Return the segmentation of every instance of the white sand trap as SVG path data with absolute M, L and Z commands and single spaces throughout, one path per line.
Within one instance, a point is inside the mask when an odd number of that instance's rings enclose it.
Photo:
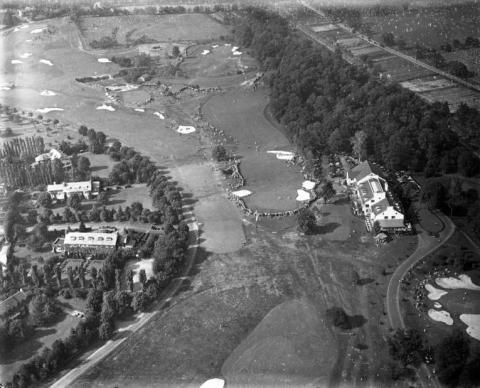
M 31 53 L 28 52 L 24 53 L 18 56 L 21 58 L 24 59 L 31 57 L 29 56 L 32 56 L 32 53 Z
M 294 154 L 293 152 L 285 151 L 267 151 L 267 153 L 275 154 L 277 158 L 277 159 L 284 160 L 293 160 L 294 158 Z
M 27 39 L 27 40 L 24 41 L 28 43 L 32 42 L 32 40 L 31 39 Z
M 237 56 L 242 55 L 242 52 L 238 51 L 234 51 L 236 52 L 233 52 L 233 55 Z
M 26 24 L 24 25 L 23 25 L 15 27 L 14 32 L 17 32 L 26 28 L 28 28 L 28 25 Z
M 196 131 L 195 127 L 191 126 L 184 126 L 180 125 L 177 130 L 178 133 L 183 134 L 188 134 L 192 133 Z
M 442 307 L 442 306 L 439 302 L 435 302 L 434 305 L 435 308 L 437 309 L 441 309 Z
M 64 109 L 60 108 L 40 108 L 35 110 L 40 113 L 48 113 L 54 111 L 64 111 Z
M 111 85 L 104 88 L 108 91 L 119 91 L 124 92 L 134 90 L 139 88 L 139 85 L 127 84 L 123 85 Z M 111 79 L 113 78 L 110 74 L 106 74 L 98 77 L 97 78 L 108 76 L 110 80 Z
M 145 112 L 145 109 L 139 108 L 138 108 L 133 109 L 138 112 L 143 112 L 141 113 Z
M 232 47 L 231 51 L 234 52 L 238 50 L 240 48 L 237 46 L 233 46 L 235 47 Z
M 224 46 L 229 47 L 232 45 L 229 43 L 225 43 Z
M 7 86 L 0 86 L 0 90 L 7 91 L 7 90 L 11 90 L 11 87 Z
M 99 58 L 96 60 L 100 63 L 111 63 L 111 61 L 107 58 Z
M 44 28 L 39 28 L 35 29 L 30 32 L 32 34 L 38 34 L 40 33 L 46 29 L 46 27 L 42 27 Z
M 39 62 L 46 65 L 51 66 L 53 66 L 53 63 L 49 60 L 44 59 L 40 59 Z
M 162 113 L 158 112 L 154 112 L 153 114 L 163 120 L 165 119 L 165 117 Z
M 448 325 L 453 325 L 453 320 L 450 315 L 450 313 L 444 310 L 440 310 L 440 311 L 432 309 L 429 309 L 428 312 L 429 317 L 434 320 L 440 322 L 442 322 Z
M 43 90 L 40 94 L 40 95 L 45 96 L 55 96 L 56 94 L 55 92 L 48 90 Z
M 431 300 L 438 300 L 443 296 L 447 294 L 449 292 L 442 290 L 438 289 L 435 287 L 429 284 L 427 284 L 426 283 L 425 288 L 429 293 L 427 297 Z
M 252 192 L 248 190 L 240 190 L 232 192 L 232 194 L 238 197 L 243 197 L 248 196 L 252 194 Z
M 315 187 L 316 183 L 312 181 L 307 180 L 302 183 L 302 187 L 306 190 L 313 190 Z
M 203 55 L 208 55 L 210 52 L 210 50 L 202 50 L 204 51 L 200 54 Z
M 220 47 L 216 44 L 211 46 L 213 47 L 211 48 L 216 48 Z
M 480 291 L 480 286 L 474 284 L 469 276 L 465 274 L 458 275 L 458 278 L 452 277 L 442 278 L 438 278 L 434 281 L 441 287 L 448 289 L 464 289 Z
M 310 194 L 307 192 L 301 189 L 297 189 L 297 194 L 296 201 L 309 201 L 310 199 Z
M 223 388 L 225 384 L 225 381 L 222 379 L 217 378 L 213 378 L 208 380 L 201 385 L 200 388 Z
M 472 337 L 480 341 L 480 314 L 461 314 L 459 318 L 463 322 L 468 326 L 466 330 L 467 334 L 468 334 Z
M 106 104 L 102 104 L 101 106 L 97 107 L 96 106 L 96 110 L 104 110 L 111 111 L 111 112 L 115 111 L 115 108 L 111 106 Z
M 24 63 L 20 60 L 11 60 L 11 64 L 22 64 Z

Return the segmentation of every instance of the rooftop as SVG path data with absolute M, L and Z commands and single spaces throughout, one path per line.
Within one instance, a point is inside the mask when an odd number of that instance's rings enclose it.
M 26 300 L 27 296 L 28 295 L 21 290 L 16 293 L 12 295 L 0 303 L 0 316 L 2 316 L 6 314 L 10 310 L 17 307 L 20 304 Z
M 72 192 L 79 191 L 91 191 L 92 187 L 92 182 L 90 181 L 81 181 L 79 182 L 66 182 L 59 184 L 57 184 L 47 185 L 47 192 L 56 191 Z
M 385 211 L 390 204 L 388 200 L 385 198 L 376 203 L 372 206 L 372 212 L 376 215 L 377 215 Z
M 380 219 L 378 222 L 381 228 L 401 228 L 405 227 L 404 221 L 401 219 L 391 219 L 384 220 Z
M 79 232 L 71 232 L 66 234 L 64 242 L 65 245 L 84 245 L 107 246 L 115 246 L 117 242 L 118 236 L 118 232 L 109 233 L 89 232 L 85 233 Z
M 357 166 L 347 172 L 350 180 L 356 179 L 358 181 L 357 182 L 362 179 L 366 176 L 371 173 L 373 173 L 381 177 L 383 177 L 383 172 L 380 167 L 376 164 L 372 163 L 368 161 L 360 162 Z

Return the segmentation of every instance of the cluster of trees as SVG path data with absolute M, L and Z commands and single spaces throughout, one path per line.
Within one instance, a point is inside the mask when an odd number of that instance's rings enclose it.
M 392 357 L 399 364 L 395 370 L 395 379 L 403 377 L 411 377 L 412 373 L 411 367 L 417 368 L 428 359 L 435 364 L 436 374 L 440 381 L 448 387 L 458 387 L 456 386 L 469 387 L 477 386 L 480 382 L 480 374 L 478 367 L 480 360 L 480 352 L 473 349 L 470 345 L 470 341 L 465 333 L 460 329 L 454 330 L 452 334 L 443 339 L 438 343 L 430 346 L 416 329 L 408 329 L 402 330 L 398 329 L 392 334 L 388 340 L 389 352 Z
M 436 103 L 430 105 L 411 92 L 396 85 L 384 83 L 365 69 L 353 66 L 345 62 L 338 53 L 333 53 L 313 43 L 305 37 L 290 31 L 285 20 L 264 10 L 247 9 L 239 25 L 235 27 L 236 41 L 241 45 L 248 47 L 249 51 L 262 62 L 264 69 L 273 70 L 270 80 L 272 113 L 284 125 L 291 140 L 295 142 L 307 158 L 318 158 L 327 153 L 352 153 L 352 144 L 350 140 L 359 130 L 365 133 L 362 152 L 369 160 L 376 161 L 394 170 L 424 171 L 429 176 L 447 172 L 456 172 L 464 160 L 476 159 L 475 155 L 460 143 L 458 136 L 451 129 L 455 124 L 457 114 L 451 114 L 446 104 Z
M 105 149 L 106 135 L 101 131 L 96 131 L 92 128 L 88 129 L 85 125 L 81 125 L 78 130 L 79 134 L 83 136 L 88 138 L 88 148 L 90 152 L 97 154 L 103 153 Z
M 480 40 L 477 38 L 471 36 L 467 36 L 464 41 L 463 43 L 458 39 L 453 39 L 451 43 L 446 43 L 440 46 L 440 49 L 447 52 L 451 52 L 455 50 L 466 49 L 476 48 L 480 47 Z
M 143 156 L 132 148 L 120 145 L 122 144 L 117 141 L 112 146 L 109 151 L 110 156 L 115 160 L 121 160 L 118 164 L 114 165 L 108 179 L 111 184 L 146 183 L 152 177 L 156 170 L 154 163 L 147 157 Z
M 33 161 L 34 157 L 45 152 L 45 146 L 43 138 L 38 136 L 32 136 L 34 137 L 18 138 L 14 138 L 9 141 L 4 143 L 2 149 L 0 149 L 0 159 L 6 159 L 10 161 L 16 160 L 25 159 Z

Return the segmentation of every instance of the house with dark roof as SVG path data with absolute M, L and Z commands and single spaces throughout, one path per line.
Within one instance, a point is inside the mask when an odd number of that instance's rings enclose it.
M 0 320 L 5 320 L 13 316 L 21 310 L 25 305 L 29 295 L 22 290 L 20 290 L 6 299 L 0 302 Z

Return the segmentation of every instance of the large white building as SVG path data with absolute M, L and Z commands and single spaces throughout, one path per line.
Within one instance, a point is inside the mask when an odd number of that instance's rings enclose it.
M 42 154 L 38 155 L 35 159 L 34 165 L 45 162 L 50 161 L 56 160 L 56 159 L 60 161 L 62 165 L 64 171 L 68 171 L 72 169 L 72 165 L 71 158 L 60 151 L 55 149 L 51 149 L 49 152 Z
M 117 248 L 118 236 L 118 232 L 105 233 L 99 232 L 71 232 L 66 234 L 63 243 L 64 251 L 67 253 L 79 251 L 86 253 L 95 253 L 106 252 L 114 250 Z
M 367 161 L 366 160 L 347 172 L 347 183 L 355 188 L 356 197 L 363 213 L 368 230 L 370 230 L 376 221 L 382 231 L 393 231 L 408 230 L 409 226 L 405 225 L 405 220 L 400 208 L 400 204 L 395 202 L 389 190 L 387 181 L 383 177 L 383 173 L 379 167 Z
M 58 184 L 47 185 L 47 192 L 51 195 L 52 199 L 63 200 L 70 197 L 74 194 L 82 195 L 86 200 L 99 193 L 100 185 L 98 181 L 90 181 L 72 182 L 66 182 Z

